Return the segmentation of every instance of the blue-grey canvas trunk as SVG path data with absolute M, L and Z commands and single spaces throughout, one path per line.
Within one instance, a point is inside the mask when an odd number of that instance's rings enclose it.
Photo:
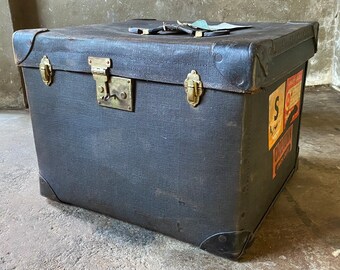
M 217 255 L 233 258 L 240 257 L 281 189 L 296 169 L 298 152 L 298 141 L 307 61 L 316 51 L 318 23 L 253 23 L 252 28 L 238 30 L 222 36 L 196 38 L 186 35 L 138 35 L 127 32 L 129 27 L 157 27 L 163 22 L 144 20 L 133 20 L 122 23 L 75 27 L 49 30 L 45 29 L 21 30 L 13 35 L 16 63 L 22 67 L 29 101 L 39 167 L 41 194 L 51 199 L 93 210 L 173 237 L 191 243 Z M 98 104 L 95 81 L 87 57 L 107 58 L 112 61 L 106 75 L 131 79 L 133 104 L 131 111 L 103 107 Z M 203 93 L 196 108 L 188 103 L 184 83 L 187 76 L 193 69 L 199 74 L 203 87 Z M 44 71 L 39 64 L 44 55 L 50 60 L 53 79 L 49 86 L 43 82 Z

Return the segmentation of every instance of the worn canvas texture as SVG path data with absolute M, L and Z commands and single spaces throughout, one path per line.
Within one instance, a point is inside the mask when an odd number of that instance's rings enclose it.
M 40 173 L 41 194 L 49 198 L 93 210 L 154 230 L 198 246 L 212 253 L 234 259 L 240 257 L 281 189 L 296 168 L 300 120 L 307 59 L 316 51 L 316 24 L 256 24 L 254 29 L 245 29 L 234 35 L 199 40 L 188 37 L 149 37 L 131 36 L 122 30 L 139 21 L 120 24 L 51 30 L 20 31 L 13 36 L 18 64 L 23 68 L 30 106 Z M 99 106 L 96 99 L 96 85 L 87 61 L 88 56 L 112 58 L 112 66 L 107 74 L 131 78 L 134 82 L 134 111 L 130 112 Z M 204 92 L 197 107 L 188 105 L 183 85 L 187 73 L 194 69 L 201 75 Z M 43 55 L 49 56 L 53 70 L 53 82 L 49 87 L 43 83 L 39 69 L 39 63 Z M 31 40 L 34 47 L 27 48 L 27 40 Z M 268 34 L 262 39 L 257 35 L 264 32 Z M 142 24 L 158 23 L 141 21 Z M 130 56 L 124 59 L 128 51 L 129 47 Z

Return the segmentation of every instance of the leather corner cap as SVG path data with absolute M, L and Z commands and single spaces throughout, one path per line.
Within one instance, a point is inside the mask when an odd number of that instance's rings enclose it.
M 213 45 L 212 50 L 212 54 L 214 61 L 215 66 L 218 72 L 228 81 L 235 87 L 244 91 L 247 91 L 252 88 L 253 82 L 252 74 L 253 64 L 253 57 L 251 47 L 251 43 L 239 43 L 218 42 Z
M 200 245 L 200 248 L 218 256 L 228 258 L 232 260 L 236 260 L 241 257 L 248 243 L 252 238 L 252 233 L 248 231 L 233 231 L 231 232 L 221 232 L 213 235 L 204 240 Z
M 39 176 L 40 194 L 45 197 L 51 200 L 58 201 L 56 202 L 61 202 L 52 188 L 48 182 L 40 175 Z
M 40 33 L 50 31 L 46 28 L 40 28 L 36 29 L 33 29 L 19 30 L 13 33 L 13 46 L 15 62 L 19 66 L 28 56 L 32 49 L 34 42 L 36 36 Z

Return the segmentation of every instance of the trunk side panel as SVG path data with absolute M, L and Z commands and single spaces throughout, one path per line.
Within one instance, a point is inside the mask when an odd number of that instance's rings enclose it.
M 25 68 L 24 72 L 28 91 L 40 174 L 49 184 L 61 201 L 104 213 L 120 219 L 146 227 L 197 245 L 212 234 L 223 231 L 235 231 L 237 219 L 236 207 L 238 192 L 243 95 L 206 90 L 199 107 L 193 108 L 187 103 L 183 87 L 156 83 L 137 81 L 135 112 L 120 111 L 99 106 L 96 101 L 95 82 L 90 74 L 85 74 L 56 71 L 53 84 L 49 87 L 44 85 L 37 69 Z

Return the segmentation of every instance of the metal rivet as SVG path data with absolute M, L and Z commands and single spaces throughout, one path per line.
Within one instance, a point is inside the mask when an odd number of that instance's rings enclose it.
M 126 99 L 127 98 L 127 94 L 125 92 L 121 92 L 120 95 L 121 100 L 122 99 Z
M 103 93 L 104 92 L 104 88 L 102 86 L 98 86 L 98 88 L 97 88 L 100 93 Z
M 214 58 L 215 62 L 221 62 L 223 60 L 223 56 L 221 54 L 217 53 L 217 55 L 216 53 L 214 57 L 215 59 Z
M 227 240 L 226 236 L 222 235 L 221 234 L 218 238 L 218 241 L 222 243 L 225 243 Z

